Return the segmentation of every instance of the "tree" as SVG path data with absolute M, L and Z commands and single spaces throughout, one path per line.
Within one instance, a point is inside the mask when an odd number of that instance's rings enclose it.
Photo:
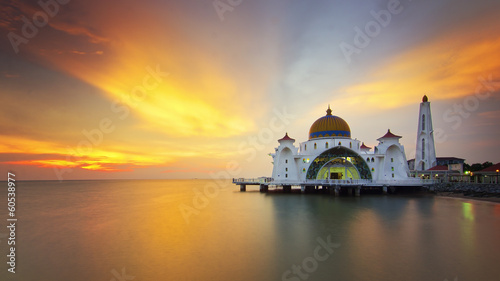
M 471 165 L 464 163 L 464 171 L 466 171 L 475 172 L 480 171 L 493 165 L 493 163 L 488 161 L 487 161 L 483 163 L 475 163 Z
M 487 168 L 494 165 L 493 164 L 493 163 L 488 161 L 486 163 L 485 161 L 482 165 L 484 170 L 486 168 Z

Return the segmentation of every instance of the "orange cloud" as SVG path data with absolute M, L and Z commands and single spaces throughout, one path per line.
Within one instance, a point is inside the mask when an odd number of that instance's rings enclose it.
M 134 171 L 131 167 L 136 166 L 133 164 L 115 163 L 107 161 L 95 160 L 91 160 L 93 159 L 71 161 L 60 159 L 49 159 L 45 160 L 28 160 L 12 161 L 0 162 L 2 163 L 10 165 L 35 166 L 41 168 L 57 168 L 61 169 L 72 168 L 78 168 L 95 171 L 109 172 L 113 172 Z M 124 168 L 125 165 L 129 168 Z
M 201 169 L 195 168 L 172 168 L 163 171 L 160 173 L 174 173 L 172 174 L 179 173 L 195 173 L 208 174 L 214 171 Z
M 88 38 L 89 42 L 96 44 L 105 43 L 110 41 L 110 39 L 96 34 L 97 33 L 91 32 L 86 26 L 81 23 L 75 24 L 71 24 L 64 22 L 55 20 L 50 20 L 49 24 L 52 28 L 66 33 L 70 35 L 82 35 Z
M 500 37 L 492 37 L 490 33 L 485 32 L 478 36 L 477 32 L 460 29 L 459 32 L 449 34 L 425 45 L 418 46 L 408 51 L 393 57 L 387 61 L 385 65 L 380 65 L 367 81 L 353 86 L 349 86 L 342 90 L 344 94 L 340 102 L 349 106 L 362 106 L 367 110 L 374 110 L 394 108 L 411 104 L 423 95 L 428 93 L 433 100 L 443 100 L 464 97 L 475 93 L 476 88 L 480 87 L 480 94 L 500 87 L 500 83 L 494 81 L 500 76 L 500 59 L 498 55 L 500 51 Z M 490 75 L 494 78 L 486 87 L 481 79 L 487 80 Z
M 478 115 L 487 119 L 500 120 L 500 110 L 495 110 L 497 111 L 492 111 L 482 112 L 478 114 Z

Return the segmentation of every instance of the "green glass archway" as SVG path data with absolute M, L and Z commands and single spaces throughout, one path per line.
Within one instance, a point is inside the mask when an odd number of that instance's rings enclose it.
M 314 159 L 309 167 L 306 175 L 306 179 L 317 179 L 318 174 L 323 167 L 329 162 L 338 159 L 342 159 L 348 162 L 354 166 L 358 173 L 361 179 L 373 179 L 369 168 L 363 158 L 353 151 L 344 147 L 339 146 L 327 150 Z M 346 165 L 347 167 L 352 165 Z
M 317 175 L 316 179 L 361 179 L 360 175 L 355 166 L 350 162 L 343 158 L 335 158 L 322 166 Z

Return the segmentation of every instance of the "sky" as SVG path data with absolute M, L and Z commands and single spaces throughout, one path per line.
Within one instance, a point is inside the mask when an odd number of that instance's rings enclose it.
M 299 143 L 307 140 L 309 128 L 331 106 L 333 113 L 348 122 L 353 136 L 372 148 L 388 129 L 400 136 L 408 159 L 414 157 L 419 104 L 425 93 L 431 103 L 437 156 L 465 158 L 467 163 L 500 162 L 500 17 L 500 2 L 496 0 L 467 1 L 463 0 L 375 0 L 331 1 L 277 0 L 101 1 L 42 0 L 38 1 L 0 1 L 0 180 L 6 180 L 8 172 L 15 173 L 18 180 L 138 179 L 222 178 L 270 176 L 272 169 L 272 152 L 286 132 Z

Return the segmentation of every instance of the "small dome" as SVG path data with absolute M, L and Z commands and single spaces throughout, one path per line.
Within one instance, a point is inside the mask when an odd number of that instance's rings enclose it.
M 331 114 L 331 110 L 329 105 L 326 116 L 321 117 L 314 122 L 310 128 L 309 135 L 309 139 L 319 138 L 326 137 L 346 137 L 351 138 L 351 133 L 350 128 L 346 121 L 339 117 Z
M 425 94 L 422 99 L 422 102 L 428 102 L 428 98 Z

